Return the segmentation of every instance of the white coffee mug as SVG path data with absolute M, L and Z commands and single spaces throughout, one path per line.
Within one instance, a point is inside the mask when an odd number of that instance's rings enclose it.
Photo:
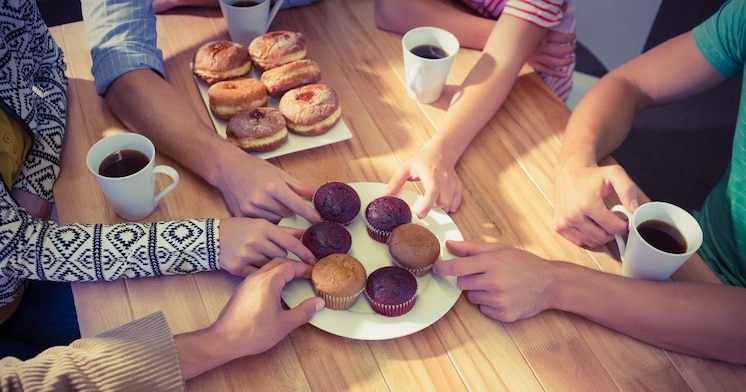
M 628 219 L 628 232 L 626 244 L 622 235 L 616 235 L 615 239 L 622 259 L 622 275 L 629 277 L 650 280 L 666 280 L 685 262 L 698 250 L 702 243 L 703 235 L 700 225 L 692 215 L 678 206 L 663 202 L 648 202 L 638 207 L 633 214 L 621 205 L 615 205 L 611 210 L 625 214 Z
M 179 181 L 179 174 L 172 167 L 164 165 L 155 165 L 155 149 L 151 141 L 142 135 L 134 133 L 118 133 L 99 140 L 89 149 L 86 159 L 88 169 L 94 177 L 107 200 L 114 208 L 116 213 L 123 219 L 133 221 L 143 219 L 152 213 L 162 198 L 176 187 Z M 142 157 L 132 151 L 138 152 L 144 155 L 143 160 L 135 166 L 129 167 L 127 172 L 121 172 L 111 176 L 102 174 L 102 162 L 115 160 L 113 154 L 130 154 L 136 157 Z M 157 174 L 165 174 L 171 178 L 172 182 L 157 194 L 155 194 L 155 182 Z M 132 174 L 122 175 L 133 171 Z
M 253 39 L 267 32 L 269 27 L 283 3 L 283 0 L 277 0 L 274 5 L 270 8 L 271 0 L 220 0 L 220 5 L 222 14 L 226 21 L 231 39 L 247 47 Z
M 402 45 L 405 75 L 405 83 L 410 97 L 422 103 L 431 103 L 438 100 L 446 83 L 449 72 L 460 46 L 456 37 L 448 31 L 434 27 L 418 27 L 407 32 L 402 39 Z M 433 50 L 427 50 L 433 56 L 421 57 L 411 51 L 424 46 L 440 52 L 434 55 Z

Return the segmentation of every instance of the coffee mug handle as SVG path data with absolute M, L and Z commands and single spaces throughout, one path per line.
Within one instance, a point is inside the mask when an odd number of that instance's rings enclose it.
M 180 177 L 177 171 L 170 166 L 162 165 L 158 165 L 153 168 L 153 174 L 154 178 L 157 174 L 164 174 L 172 178 L 172 182 L 159 193 L 154 197 L 153 204 L 154 206 L 158 204 L 161 199 L 175 188 L 179 182 Z
M 269 28 L 278 11 L 279 11 L 282 4 L 284 0 L 277 0 L 274 5 L 271 9 L 269 14 L 268 17 L 267 25 L 265 29 L 265 31 L 269 31 Z M 270 0 L 265 0 L 268 1 Z
M 422 95 L 421 83 L 420 80 L 422 79 L 420 76 L 423 71 L 423 66 L 419 63 L 415 63 L 410 70 L 407 76 L 407 86 L 415 93 L 418 98 Z
M 610 211 L 616 212 L 620 212 L 627 216 L 628 222 L 628 231 L 631 230 L 632 218 L 632 213 L 627 210 L 623 205 L 619 204 L 612 207 Z M 619 250 L 620 256 L 623 261 L 626 248 L 626 244 L 622 236 L 618 234 L 615 234 L 615 239 Z

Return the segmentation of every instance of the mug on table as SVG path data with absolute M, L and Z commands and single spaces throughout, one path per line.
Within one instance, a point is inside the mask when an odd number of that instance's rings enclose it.
M 271 0 L 220 0 L 220 6 L 222 14 L 226 21 L 231 39 L 233 41 L 245 46 L 248 46 L 253 39 L 267 32 L 277 13 L 283 4 L 283 0 L 278 0 L 270 7 Z
M 170 166 L 162 165 L 155 165 L 155 148 L 151 141 L 140 134 L 125 132 L 107 136 L 95 143 L 89 150 L 86 158 L 87 166 L 108 201 L 114 208 L 116 213 L 123 219 L 132 221 L 143 219 L 152 213 L 162 198 L 176 187 L 179 181 L 179 173 Z M 171 183 L 156 195 L 155 190 L 156 174 L 164 174 L 171 178 Z
M 698 250 L 702 243 L 703 235 L 700 225 L 691 214 L 679 207 L 669 203 L 653 201 L 643 204 L 632 213 L 621 205 L 616 205 L 610 210 L 627 215 L 629 229 L 626 241 L 621 235 L 616 235 L 615 239 L 622 259 L 622 272 L 624 276 L 648 280 L 666 280 L 685 262 Z
M 439 98 L 445 85 L 449 72 L 460 46 L 459 42 L 455 36 L 449 32 L 439 28 L 426 26 L 413 29 L 407 32 L 402 39 L 402 45 L 406 87 L 410 97 L 422 103 L 432 103 Z

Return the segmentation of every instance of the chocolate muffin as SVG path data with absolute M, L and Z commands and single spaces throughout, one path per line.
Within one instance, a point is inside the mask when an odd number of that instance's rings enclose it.
M 361 200 L 356 190 L 349 185 L 342 182 L 332 181 L 319 186 L 313 196 L 313 202 L 314 206 L 323 219 L 347 225 L 353 221 L 357 216 L 361 208 Z
M 415 304 L 416 294 L 418 286 L 416 277 L 409 271 L 400 267 L 394 266 L 386 266 L 378 269 L 371 273 L 367 281 L 365 292 L 371 306 L 374 311 L 382 315 L 389 317 L 395 317 L 400 316 L 410 311 Z
M 408 270 L 418 277 L 422 277 L 431 271 L 433 264 L 438 258 L 440 254 L 440 243 L 437 237 L 429 230 L 423 226 L 415 223 L 407 223 L 394 228 L 387 242 L 390 254 L 397 265 Z
M 353 306 L 364 289 L 366 285 L 367 274 L 365 268 L 360 261 L 349 255 L 336 253 L 327 256 L 318 261 L 313 267 L 311 273 L 311 278 L 312 284 L 317 294 L 325 300 L 326 304 L 326 308 L 334 310 L 344 310 Z
M 313 253 L 317 260 L 321 259 L 333 253 L 340 253 L 345 254 L 349 252 L 352 242 L 352 238 L 350 232 L 342 225 L 338 223 L 330 221 L 323 221 L 314 224 L 307 228 L 301 239 L 303 244 Z
M 370 237 L 379 242 L 386 243 L 393 229 L 403 224 L 411 222 L 412 214 L 410 207 L 405 201 L 395 196 L 382 196 L 371 201 L 366 208 L 365 213 L 365 217 L 367 230 Z

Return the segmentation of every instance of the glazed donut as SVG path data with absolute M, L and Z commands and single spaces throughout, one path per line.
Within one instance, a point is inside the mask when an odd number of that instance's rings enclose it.
M 266 105 L 268 101 L 268 95 L 265 86 L 261 81 L 251 78 L 237 78 L 218 82 L 210 86 L 207 91 L 210 110 L 217 117 L 225 119 L 229 119 L 239 112 L 245 110 L 250 110 Z
M 270 107 L 260 107 L 252 110 L 242 111 L 233 116 L 228 122 L 226 129 L 226 133 L 227 139 L 244 150 L 251 152 L 263 152 L 275 150 L 285 143 L 288 138 L 288 131 L 286 127 L 286 122 L 282 115 L 275 109 Z
M 248 48 L 249 56 L 256 66 L 262 70 L 267 70 L 294 61 L 306 58 L 306 41 L 304 36 L 300 32 L 282 31 L 276 31 L 264 34 L 256 38 L 250 43 Z
M 266 71 L 261 76 L 261 80 L 270 96 L 278 97 L 291 89 L 308 84 L 318 83 L 321 79 L 321 71 L 319 66 L 314 60 L 306 59 L 294 61 Z
M 324 134 L 337 123 L 341 116 L 341 109 L 337 95 L 334 89 L 324 84 L 310 84 L 287 91 L 280 100 L 278 108 L 280 112 L 286 119 L 288 130 L 295 134 L 303 136 L 314 136 Z
M 200 47 L 195 54 L 192 68 L 194 75 L 210 84 L 220 81 L 240 77 L 246 75 L 251 71 L 252 63 L 246 47 L 238 43 L 229 41 L 220 40 L 209 42 Z

